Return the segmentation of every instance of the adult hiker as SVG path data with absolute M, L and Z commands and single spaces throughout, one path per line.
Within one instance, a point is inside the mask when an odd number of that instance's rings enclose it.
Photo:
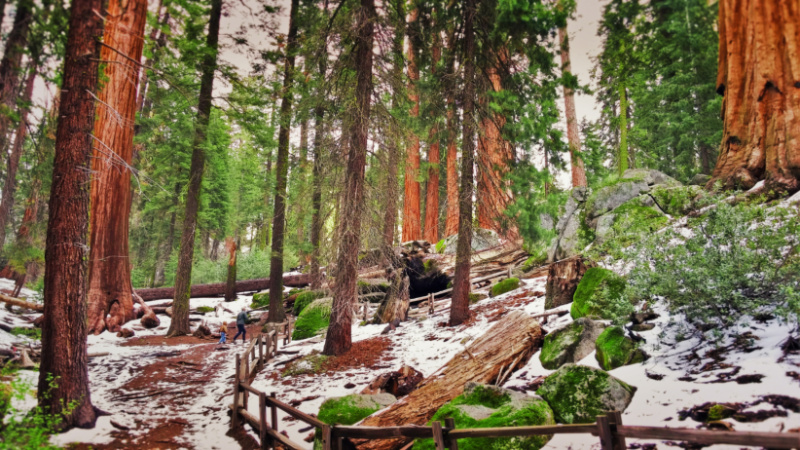
M 245 325 L 247 321 L 247 316 L 246 307 L 242 307 L 241 312 L 237 316 L 236 322 L 238 331 L 236 335 L 235 335 L 233 339 L 234 344 L 236 340 L 242 334 L 242 341 L 246 343 L 246 330 Z

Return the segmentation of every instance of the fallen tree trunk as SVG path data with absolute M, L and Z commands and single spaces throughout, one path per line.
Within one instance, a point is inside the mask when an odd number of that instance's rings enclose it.
M 516 311 L 509 314 L 462 352 L 458 354 L 436 373 L 428 376 L 417 388 L 404 399 L 375 415 L 366 418 L 360 425 L 374 426 L 422 425 L 428 422 L 435 412 L 446 403 L 461 394 L 467 381 L 487 384 L 507 379 L 513 369 L 524 366 L 529 358 L 540 348 L 543 338 L 542 331 L 537 321 L 520 311 Z M 355 442 L 358 449 L 378 449 L 385 450 L 399 448 L 409 441 L 403 438 L 399 439 L 362 441 Z
M 12 297 L 4 294 L 0 294 L 0 302 L 3 302 L 7 304 L 24 308 L 40 312 L 43 312 L 44 308 L 44 305 L 35 303 L 28 302 L 24 300 Z
M 149 329 L 154 328 L 160 325 L 160 319 L 156 318 L 156 314 L 152 308 L 146 304 L 140 296 L 135 293 L 133 295 L 133 300 L 139 304 L 143 313 L 140 323 L 146 328 Z
M 226 288 L 226 283 L 215 283 L 211 284 L 191 285 L 190 298 L 213 297 L 224 296 Z M 173 298 L 174 290 L 173 286 L 165 288 L 161 288 L 139 289 L 135 291 L 144 301 Z M 236 293 L 247 292 L 254 292 L 268 289 L 270 285 L 270 278 L 262 278 L 264 279 L 245 280 L 236 282 Z M 307 274 L 289 275 L 283 277 L 283 282 L 284 286 L 295 287 L 301 287 L 310 284 L 310 276 Z

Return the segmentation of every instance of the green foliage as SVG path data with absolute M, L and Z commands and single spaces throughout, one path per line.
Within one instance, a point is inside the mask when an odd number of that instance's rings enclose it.
M 444 239 L 439 240 L 435 245 L 435 252 L 439 254 L 445 253 L 444 252 L 446 248 L 446 244 Z
M 545 256 L 551 241 L 556 235 L 554 229 L 542 226 L 542 219 L 545 215 L 549 216 L 554 226 L 560 215 L 569 196 L 569 192 L 562 192 L 554 189 L 552 176 L 546 171 L 540 171 L 532 164 L 523 163 L 518 165 L 509 175 L 514 196 L 514 201 L 505 213 L 510 217 L 514 217 L 520 233 L 524 240 L 525 249 L 532 254 Z M 548 183 L 549 191 L 545 192 L 545 183 Z
M 251 308 L 255 309 L 267 306 L 269 303 L 269 292 L 259 293 L 254 294 L 252 299 Z
M 372 283 L 358 279 L 357 284 L 358 294 L 362 295 L 379 292 L 388 293 L 390 286 L 386 283 Z M 426 268 L 426 272 L 430 266 L 426 260 Z
M 731 408 L 721 404 L 716 404 L 711 407 L 708 411 L 707 421 L 717 421 L 725 419 L 733 416 L 736 411 Z
M 312 337 L 325 331 L 329 325 L 332 303 L 332 299 L 328 298 L 315 300 L 300 313 L 296 321 L 292 337 L 293 341 Z
M 293 308 L 293 312 L 295 316 L 299 316 L 306 307 L 314 301 L 318 299 L 322 298 L 326 295 L 326 291 L 306 291 L 299 294 L 296 298 L 294 302 Z
M 494 297 L 513 290 L 519 288 L 520 279 L 511 277 L 513 278 L 508 278 L 497 283 L 492 287 L 490 292 L 492 297 Z
M 15 327 L 11 329 L 10 333 L 16 336 L 25 336 L 35 340 L 41 340 L 41 335 L 42 331 L 41 328 L 25 327 Z
M 570 313 L 574 320 L 580 317 L 599 317 L 605 319 L 613 320 L 617 322 L 625 320 L 633 309 L 632 304 L 623 296 L 626 286 L 625 279 L 609 270 L 597 267 L 592 267 L 587 270 L 577 287 L 574 295 Z
M 322 403 L 317 418 L 327 424 L 353 425 L 382 408 L 378 403 L 367 401 L 362 397 L 357 394 L 331 398 Z
M 672 228 L 647 236 L 625 255 L 633 267 L 628 276 L 629 284 L 626 294 L 631 301 L 663 299 L 675 313 L 684 313 L 688 322 L 702 328 L 718 327 L 717 337 L 723 335 L 725 329 L 742 317 L 762 312 L 775 313 L 784 319 L 796 321 L 799 312 L 798 293 L 800 289 L 800 261 L 797 238 L 800 228 L 800 220 L 793 211 L 754 203 L 742 203 L 732 205 L 725 201 L 720 201 L 701 217 L 690 220 L 688 237 L 679 230 Z
M 60 448 L 50 444 L 50 438 L 56 431 L 64 416 L 69 414 L 76 404 L 66 405 L 62 414 L 49 414 L 39 406 L 35 406 L 32 410 L 25 412 L 17 409 L 12 405 L 12 400 L 22 401 L 31 394 L 33 388 L 29 384 L 16 379 L 9 384 L 0 384 L 0 416 L 4 423 L 0 435 L 0 450 L 48 450 Z M 57 386 L 55 380 L 50 379 L 49 385 L 51 390 Z
M 611 228 L 612 234 L 605 242 L 592 248 L 589 253 L 590 257 L 598 259 L 605 255 L 610 255 L 616 258 L 621 258 L 626 248 L 637 242 L 645 236 L 652 234 L 663 228 L 668 223 L 668 218 L 656 208 L 643 205 L 639 199 L 633 199 L 614 210 L 614 221 Z
M 620 326 L 613 326 L 605 329 L 600 335 L 596 341 L 596 358 L 601 367 L 606 370 L 611 370 L 625 365 L 632 364 L 644 361 L 647 357 L 645 353 L 639 348 L 639 343 L 633 342 L 633 340 L 625 336 L 625 330 Z
M 208 306 L 199 306 L 201 307 L 197 307 L 196 310 L 199 313 L 205 314 L 207 313 L 214 312 L 215 310 L 215 308 Z

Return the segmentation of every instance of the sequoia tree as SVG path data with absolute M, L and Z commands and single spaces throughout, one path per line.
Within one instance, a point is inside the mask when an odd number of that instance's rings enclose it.
M 358 256 L 361 240 L 361 222 L 365 200 L 364 195 L 365 170 L 372 90 L 373 42 L 375 14 L 374 0 L 360 0 L 360 8 L 357 12 L 355 40 L 355 69 L 356 75 L 355 102 L 351 110 L 349 137 L 350 145 L 347 153 L 345 182 L 340 220 L 340 239 L 336 267 L 336 277 L 330 323 L 323 351 L 325 355 L 339 355 L 348 351 L 352 345 L 351 333 L 353 314 L 353 306 L 357 297 L 357 273 Z
M 405 171 L 403 220 L 402 233 L 402 241 L 416 240 L 422 238 L 420 206 L 420 184 L 418 179 L 420 167 L 420 143 L 419 138 L 413 130 L 409 135 L 409 141 L 406 156 Z M 415 42 L 414 31 L 416 29 L 419 11 L 415 5 L 408 15 L 407 25 L 408 47 L 407 51 L 408 83 L 408 98 L 412 105 L 410 113 L 412 120 L 416 119 L 419 115 L 420 102 L 416 84 L 419 80 L 419 71 L 416 60 L 414 42 Z
M 283 306 L 283 287 L 282 282 L 286 203 L 289 150 L 289 136 L 291 120 L 292 102 L 292 90 L 297 34 L 297 12 L 299 0 L 292 0 L 289 21 L 284 69 L 283 88 L 280 111 L 279 135 L 276 172 L 276 180 L 272 235 L 270 275 L 271 284 L 269 291 L 269 322 L 281 322 L 285 320 L 286 316 Z
M 434 243 L 439 241 L 439 195 L 440 151 L 438 118 L 435 118 L 436 122 L 430 131 L 428 143 L 428 161 L 429 165 L 426 189 L 426 207 L 424 227 L 424 240 Z M 432 55 L 431 68 L 432 75 L 436 74 L 435 69 L 438 64 L 441 57 L 441 40 L 438 33 L 434 37 L 434 44 L 431 50 Z
M 0 119 L 0 149 L 5 149 L 9 132 L 13 122 L 12 115 L 17 109 L 17 100 L 19 92 L 20 76 L 23 72 L 21 64 L 28 42 L 28 37 L 33 16 L 34 4 L 32 0 L 18 0 L 13 25 L 5 44 L 5 52 L 0 63 L 0 105 L 3 109 Z
M 721 0 L 719 4 L 719 61 L 716 91 L 724 97 L 722 116 L 724 124 L 721 149 L 709 186 L 720 181 L 724 187 L 750 189 L 760 180 L 766 180 L 766 189 L 790 193 L 800 189 L 800 29 L 800 4 L 795 1 L 773 0 Z
M 90 159 L 95 111 L 95 91 L 97 87 L 100 41 L 103 31 L 102 2 L 98 0 L 74 0 L 71 5 L 54 158 L 45 254 L 44 299 L 41 357 L 37 395 L 40 405 L 46 414 L 62 414 L 59 428 L 92 427 L 96 421 L 97 413 L 91 402 L 88 378 L 86 276 L 88 216 Z
M 137 104 L 137 83 L 144 42 L 142 38 L 146 21 L 147 0 L 110 0 L 108 7 L 101 58 L 104 62 L 104 82 L 99 94 L 94 133 L 95 139 L 92 162 L 90 248 L 88 304 L 89 333 L 100 334 L 105 328 L 116 333 L 123 324 L 134 318 L 128 238 L 131 203 L 131 166 L 133 151 L 134 124 Z
M 189 303 L 191 284 L 191 277 L 200 193 L 205 162 L 204 145 L 211 112 L 214 75 L 217 67 L 217 54 L 222 0 L 212 0 L 206 48 L 201 65 L 202 74 L 194 133 L 193 145 L 182 233 L 175 282 L 172 320 L 166 336 L 177 336 L 190 334 L 189 313 Z

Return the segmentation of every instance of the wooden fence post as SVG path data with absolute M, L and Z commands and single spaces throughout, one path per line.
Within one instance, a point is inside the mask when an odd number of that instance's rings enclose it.
M 614 450 L 627 450 L 627 445 L 624 436 L 620 435 L 617 430 L 618 427 L 622 425 L 621 413 L 618 411 L 607 412 L 607 416 L 610 422 L 614 425 L 611 429 L 612 435 L 612 444 Z
M 324 425 L 322 428 L 322 444 L 323 450 L 332 450 L 332 431 L 330 425 Z
M 601 448 L 604 450 L 614 450 L 612 442 L 612 438 L 609 420 L 608 416 L 597 416 L 596 421 L 597 426 L 598 430 L 598 434 L 601 440 Z
M 263 366 L 266 362 L 264 359 L 262 343 L 263 341 L 263 334 L 260 334 L 257 339 L 258 353 L 258 357 L 259 365 Z
M 273 349 L 272 354 L 275 355 L 277 354 L 278 337 L 276 332 L 273 336 L 273 341 L 272 346 L 273 344 Z
M 365 321 L 367 320 L 368 312 L 368 303 L 365 301 L 363 305 L 363 320 Z
M 450 450 L 458 450 L 458 446 L 457 439 L 447 437 L 447 445 Z M 448 429 L 448 431 L 452 431 L 456 428 L 454 418 L 445 418 L 445 425 Z
M 445 450 L 445 445 L 443 432 L 441 422 L 435 420 L 432 424 L 433 439 L 435 444 L 436 450 Z
M 271 447 L 271 442 L 267 443 L 268 437 L 267 431 L 266 408 L 266 394 L 262 392 L 259 395 L 259 436 L 261 443 L 261 448 L 265 450 Z
M 512 278 L 512 270 L 510 266 L 507 270 L 507 278 Z
M 237 428 L 239 424 L 238 417 L 238 412 L 240 396 L 239 394 L 240 388 L 239 383 L 240 371 L 240 367 L 241 363 L 239 357 L 235 355 L 235 363 L 234 390 L 234 397 L 233 410 L 231 424 L 231 429 Z
M 277 434 L 278 430 L 278 421 L 277 408 L 274 403 L 272 403 L 271 408 L 271 417 L 273 431 L 274 430 Z M 272 392 L 270 395 L 271 399 L 275 400 L 276 398 L 276 392 Z
M 432 294 L 429 294 L 428 297 L 428 313 L 429 315 L 433 315 L 435 311 L 434 304 L 434 298 Z

